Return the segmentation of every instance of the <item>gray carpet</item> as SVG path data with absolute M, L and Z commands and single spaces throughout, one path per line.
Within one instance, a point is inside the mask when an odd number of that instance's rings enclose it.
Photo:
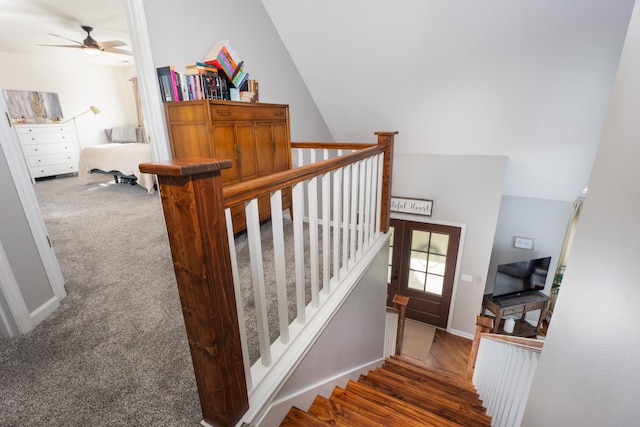
M 1 384 L 0 408 L 0 426 L 81 426 L 123 426 L 127 425 L 182 426 L 197 425 L 201 419 L 200 407 L 190 358 L 161 205 L 158 195 L 149 195 L 142 187 L 115 183 L 107 176 L 98 175 L 91 185 L 82 185 L 76 176 L 36 182 L 35 188 L 49 234 L 64 276 L 68 295 L 56 312 L 26 336 L 0 341 Z M 246 234 L 236 237 L 236 246 L 250 362 L 255 362 L 259 356 L 256 319 Z M 279 337 L 271 230 L 271 223 L 261 225 L 261 230 L 270 341 L 274 341 Z M 291 241 L 292 221 L 285 216 L 285 257 L 288 267 L 294 266 L 294 249 Z M 287 295 L 289 303 L 289 323 L 295 318 L 295 275 L 291 270 L 287 275 Z M 306 265 L 305 301 L 310 302 L 309 265 Z M 305 241 L 309 240 L 305 226 Z
M 123 184 L 105 186 L 80 184 L 75 176 L 39 182 L 35 186 L 46 224 L 66 282 L 67 296 L 57 311 L 27 335 L 9 340 L 0 339 L 0 426 L 196 426 L 202 419 L 159 198 L 148 194 L 142 187 Z

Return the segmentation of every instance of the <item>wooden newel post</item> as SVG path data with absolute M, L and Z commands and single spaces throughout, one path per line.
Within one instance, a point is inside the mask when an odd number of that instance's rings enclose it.
M 393 302 L 395 306 L 399 311 L 396 340 L 395 355 L 402 355 L 402 347 L 403 343 L 404 331 L 406 316 L 406 311 L 409 300 L 409 297 L 397 294 L 393 298 Z
M 140 164 L 140 172 L 157 174 L 177 283 L 204 421 L 216 426 L 234 426 L 249 408 L 238 321 L 226 227 L 220 170 L 231 167 L 231 160 L 195 159 L 180 159 L 166 162 Z
M 472 379 L 475 367 L 481 335 L 484 333 L 488 333 L 492 330 L 493 326 L 493 319 L 485 316 L 478 315 L 476 318 L 476 329 L 472 346 L 469 358 L 467 373 L 467 379 Z
M 378 145 L 385 146 L 383 165 L 381 210 L 380 223 L 380 231 L 384 233 L 388 231 L 390 224 L 391 187 L 393 159 L 393 152 L 394 136 L 399 133 L 395 131 L 393 132 L 374 132 L 378 137 Z

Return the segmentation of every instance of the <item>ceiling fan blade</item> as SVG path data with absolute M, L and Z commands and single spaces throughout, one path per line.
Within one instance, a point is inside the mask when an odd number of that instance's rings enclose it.
M 132 56 L 134 54 L 130 51 L 122 50 L 123 49 L 111 48 L 104 48 L 104 52 L 117 54 L 121 54 L 128 55 Z
M 50 33 L 48 33 L 49 35 L 63 39 L 77 44 L 81 46 L 83 46 L 83 43 L 78 41 L 67 38 L 56 34 Z
M 77 48 L 81 49 L 85 47 L 81 45 L 56 45 L 40 44 L 36 45 L 39 46 L 50 47 L 54 47 L 73 48 Z

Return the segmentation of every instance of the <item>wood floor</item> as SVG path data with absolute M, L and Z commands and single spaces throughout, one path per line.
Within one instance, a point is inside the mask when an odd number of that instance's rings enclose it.
M 462 376 L 466 376 L 468 362 L 472 344 L 472 340 L 451 334 L 441 329 L 437 329 L 434 338 L 426 364 L 435 368 L 442 369 L 456 373 Z

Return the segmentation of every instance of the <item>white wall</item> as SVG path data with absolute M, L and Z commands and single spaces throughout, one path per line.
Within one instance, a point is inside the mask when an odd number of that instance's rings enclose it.
M 295 405 L 306 411 L 316 396 L 320 394 L 328 398 L 336 385 L 344 387 L 349 379 L 357 380 L 359 375 L 381 364 L 383 358 L 384 332 L 386 317 L 386 295 L 387 289 L 386 276 L 388 257 L 388 245 L 379 253 L 352 292 L 300 364 L 295 369 L 274 400 L 275 404 L 258 425 L 268 427 L 279 424 L 291 407 Z
M 552 260 L 544 292 L 549 296 L 551 286 L 569 221 L 572 213 L 572 203 L 568 202 L 507 196 L 503 196 L 502 199 L 491 257 L 485 293 L 493 292 L 497 265 L 502 264 L 551 256 Z M 513 247 L 513 241 L 515 236 L 534 238 L 534 249 L 530 250 Z
M 133 91 L 129 79 L 136 75 L 134 66 L 112 67 L 63 61 L 47 58 L 44 65 L 42 58 L 31 56 L 0 52 L 0 89 L 52 92 L 58 93 L 65 121 L 89 109 L 92 104 L 102 111 L 97 115 L 89 113 L 76 119 L 80 145 L 85 146 L 106 143 L 103 129 L 117 126 L 136 125 L 137 121 Z
M 262 0 L 277 29 L 336 140 L 367 141 L 372 130 L 398 130 L 398 153 L 506 155 L 510 158 L 504 190 L 507 195 L 571 201 L 582 191 L 588 181 L 633 0 L 521 0 L 395 1 L 369 0 L 339 0 L 313 1 Z
M 210 49 L 218 40 L 229 40 L 243 61 L 250 78 L 259 80 L 260 102 L 290 104 L 291 135 L 292 141 L 333 141 L 332 137 L 305 85 L 267 14 L 260 0 L 246 0 L 240 4 L 236 1 L 226 0 L 222 1 L 192 0 L 181 4 L 196 12 L 189 14 L 188 20 L 176 18 L 176 3 L 169 0 L 144 1 L 153 60 L 156 67 L 173 65 L 177 71 L 184 70 L 185 64 L 203 60 Z M 367 141 L 374 141 L 373 128 L 369 132 Z
M 455 284 L 448 330 L 472 338 L 475 328 L 475 317 L 480 311 L 495 229 L 499 211 L 501 194 L 507 159 L 500 156 L 456 156 L 395 153 L 393 171 L 392 196 L 407 197 L 433 200 L 432 217 L 409 216 L 393 213 L 394 217 L 419 221 L 441 223 L 463 227 L 458 263 L 459 271 Z M 472 282 L 459 281 L 461 273 L 473 276 Z
M 638 283 L 638 261 L 640 257 L 640 225 L 638 187 L 640 172 L 637 163 L 640 156 L 640 46 L 640 8 L 636 6 L 632 17 L 608 114 L 569 260 L 524 417 L 522 426 L 613 426 L 634 425 L 638 423 L 637 398 L 640 394 L 638 375 L 640 371 L 640 342 L 637 330 L 637 303 L 640 299 L 640 287 Z

